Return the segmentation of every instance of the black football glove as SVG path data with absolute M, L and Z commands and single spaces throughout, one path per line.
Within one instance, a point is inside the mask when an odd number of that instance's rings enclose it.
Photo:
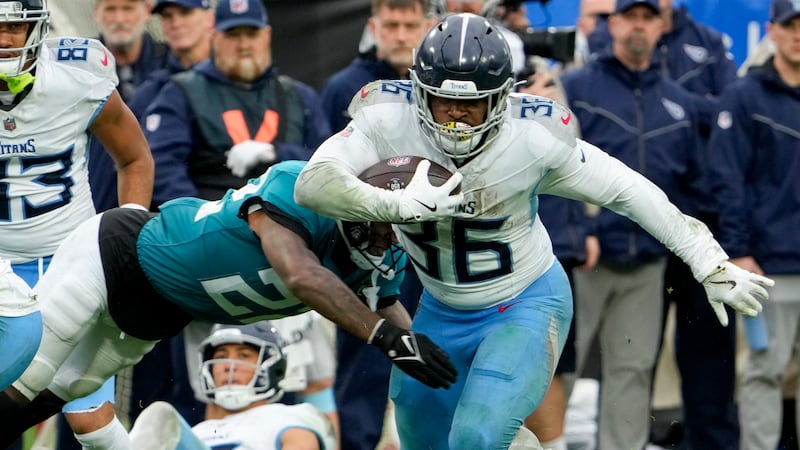
M 456 381 L 457 372 L 446 353 L 425 335 L 402 329 L 391 324 L 382 318 L 376 325 L 367 343 L 374 345 L 380 349 L 403 371 L 414 378 L 432 388 L 442 388 L 449 389 L 450 385 Z

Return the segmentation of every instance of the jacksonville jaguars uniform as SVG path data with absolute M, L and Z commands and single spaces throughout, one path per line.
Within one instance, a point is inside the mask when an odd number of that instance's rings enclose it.
M 35 68 L 35 81 L 17 104 L 0 106 L 0 249 L 0 257 L 11 261 L 15 272 L 31 286 L 36 284 L 60 242 L 81 223 L 95 214 L 88 181 L 87 160 L 88 129 L 115 88 L 117 80 L 113 55 L 97 40 L 83 38 L 59 38 L 46 40 L 43 44 Z M 10 365 L 21 358 L 29 362 L 39 344 L 42 332 L 38 306 L 33 297 L 25 303 L 10 307 L 0 306 L 0 315 L 27 322 L 16 327 L 14 337 L 0 331 L 0 386 L 3 378 L 16 379 L 27 364 L 14 368 Z M 100 398 L 113 399 L 113 382 L 109 382 Z M 91 399 L 84 405 L 77 405 L 77 411 L 103 402 Z M 2 349 L 14 352 L 14 358 L 3 356 Z M 20 345 L 6 345 L 6 338 L 18 341 Z M 4 328 L 7 319 L 0 318 L 0 328 Z
M 396 223 L 400 240 L 416 268 L 425 289 L 411 329 L 427 335 L 447 352 L 459 371 L 458 381 L 448 390 L 432 390 L 393 368 L 390 393 L 396 404 L 396 416 L 402 445 L 411 448 L 463 448 L 469 433 L 480 433 L 499 448 L 507 448 L 524 418 L 542 401 L 566 337 L 572 313 L 570 288 L 565 273 L 554 257 L 549 236 L 537 216 L 537 194 L 553 194 L 602 205 L 633 219 L 685 260 L 701 278 L 727 257 L 703 225 L 679 212 L 654 185 L 595 147 L 576 138 L 576 125 L 569 110 L 547 98 L 511 94 L 499 134 L 474 157 L 458 168 L 422 132 L 412 99 L 412 82 L 383 80 L 370 83 L 355 95 L 349 111 L 353 119 L 345 129 L 324 142 L 297 180 L 296 196 L 300 203 L 324 215 L 349 220 L 372 220 Z M 379 160 L 408 155 L 421 156 L 462 174 L 461 190 L 465 197 L 452 219 L 404 224 L 396 194 L 365 185 L 356 176 Z M 421 404 L 433 403 L 441 408 L 419 408 Z M 487 410 L 485 396 L 491 396 L 492 402 Z
M 358 269 L 351 261 L 333 220 L 300 207 L 293 200 L 294 182 L 305 162 L 290 161 L 274 165 L 260 178 L 252 179 L 240 189 L 228 191 L 220 201 L 209 201 L 192 198 L 178 198 L 162 205 L 158 214 L 123 208 L 113 209 L 98 215 L 83 224 L 67 238 L 54 256 L 50 269 L 34 290 L 41 302 L 45 328 L 41 347 L 32 364 L 14 386 L 31 398 L 46 387 L 63 399 L 72 399 L 85 393 L 122 368 L 134 364 L 160 339 L 173 335 L 192 319 L 231 324 L 249 323 L 299 314 L 310 309 L 285 287 L 265 257 L 259 240 L 247 223 L 247 213 L 262 207 L 272 219 L 301 235 L 323 265 L 335 273 L 357 293 L 368 287 L 377 287 L 381 298 L 398 294 L 403 275 L 374 277 L 372 272 Z M 384 260 L 387 265 L 404 266 L 406 257 L 400 249 L 388 250 Z

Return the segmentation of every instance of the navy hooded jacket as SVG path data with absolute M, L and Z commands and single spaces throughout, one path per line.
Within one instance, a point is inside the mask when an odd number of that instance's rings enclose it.
M 709 157 L 709 169 L 713 196 L 719 216 L 719 241 L 731 258 L 751 256 L 767 274 L 800 274 L 800 113 L 800 87 L 792 87 L 783 82 L 770 59 L 764 65 L 755 67 L 723 92 L 711 135 Z
M 643 175 L 665 191 L 670 200 L 686 213 L 692 214 L 698 206 L 696 200 L 702 189 L 702 147 L 699 134 L 696 107 L 696 97 L 665 77 L 654 66 L 644 71 L 632 71 L 626 67 L 609 52 L 589 62 L 584 68 L 563 75 L 562 80 L 572 110 L 578 120 L 583 139 L 599 147 Z M 601 259 L 606 262 L 628 265 L 651 260 L 666 255 L 667 249 L 635 223 L 606 209 L 602 209 L 593 222 L 592 232 L 598 237 L 601 247 Z

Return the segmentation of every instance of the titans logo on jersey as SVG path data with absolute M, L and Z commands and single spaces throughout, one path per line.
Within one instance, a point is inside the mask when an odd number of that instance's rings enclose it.
M 77 225 L 94 215 L 87 170 L 87 130 L 96 115 L 115 88 L 117 81 L 113 61 L 109 59 L 107 51 L 99 41 L 82 38 L 75 39 L 63 38 L 47 40 L 44 44 L 37 63 L 34 86 L 20 102 L 8 111 L 0 110 L 0 119 L 3 123 L 0 133 L 0 257 L 8 258 L 14 263 L 21 263 L 53 254 L 58 245 Z

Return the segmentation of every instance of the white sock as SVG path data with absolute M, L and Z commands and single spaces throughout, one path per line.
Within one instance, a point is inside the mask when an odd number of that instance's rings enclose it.
M 105 426 L 97 430 L 84 434 L 75 434 L 75 437 L 82 446 L 83 450 L 131 450 L 130 440 L 126 430 L 116 416 L 113 420 Z
M 562 436 L 550 441 L 545 442 L 541 442 L 541 445 L 544 450 L 567 450 L 566 440 L 563 435 Z

